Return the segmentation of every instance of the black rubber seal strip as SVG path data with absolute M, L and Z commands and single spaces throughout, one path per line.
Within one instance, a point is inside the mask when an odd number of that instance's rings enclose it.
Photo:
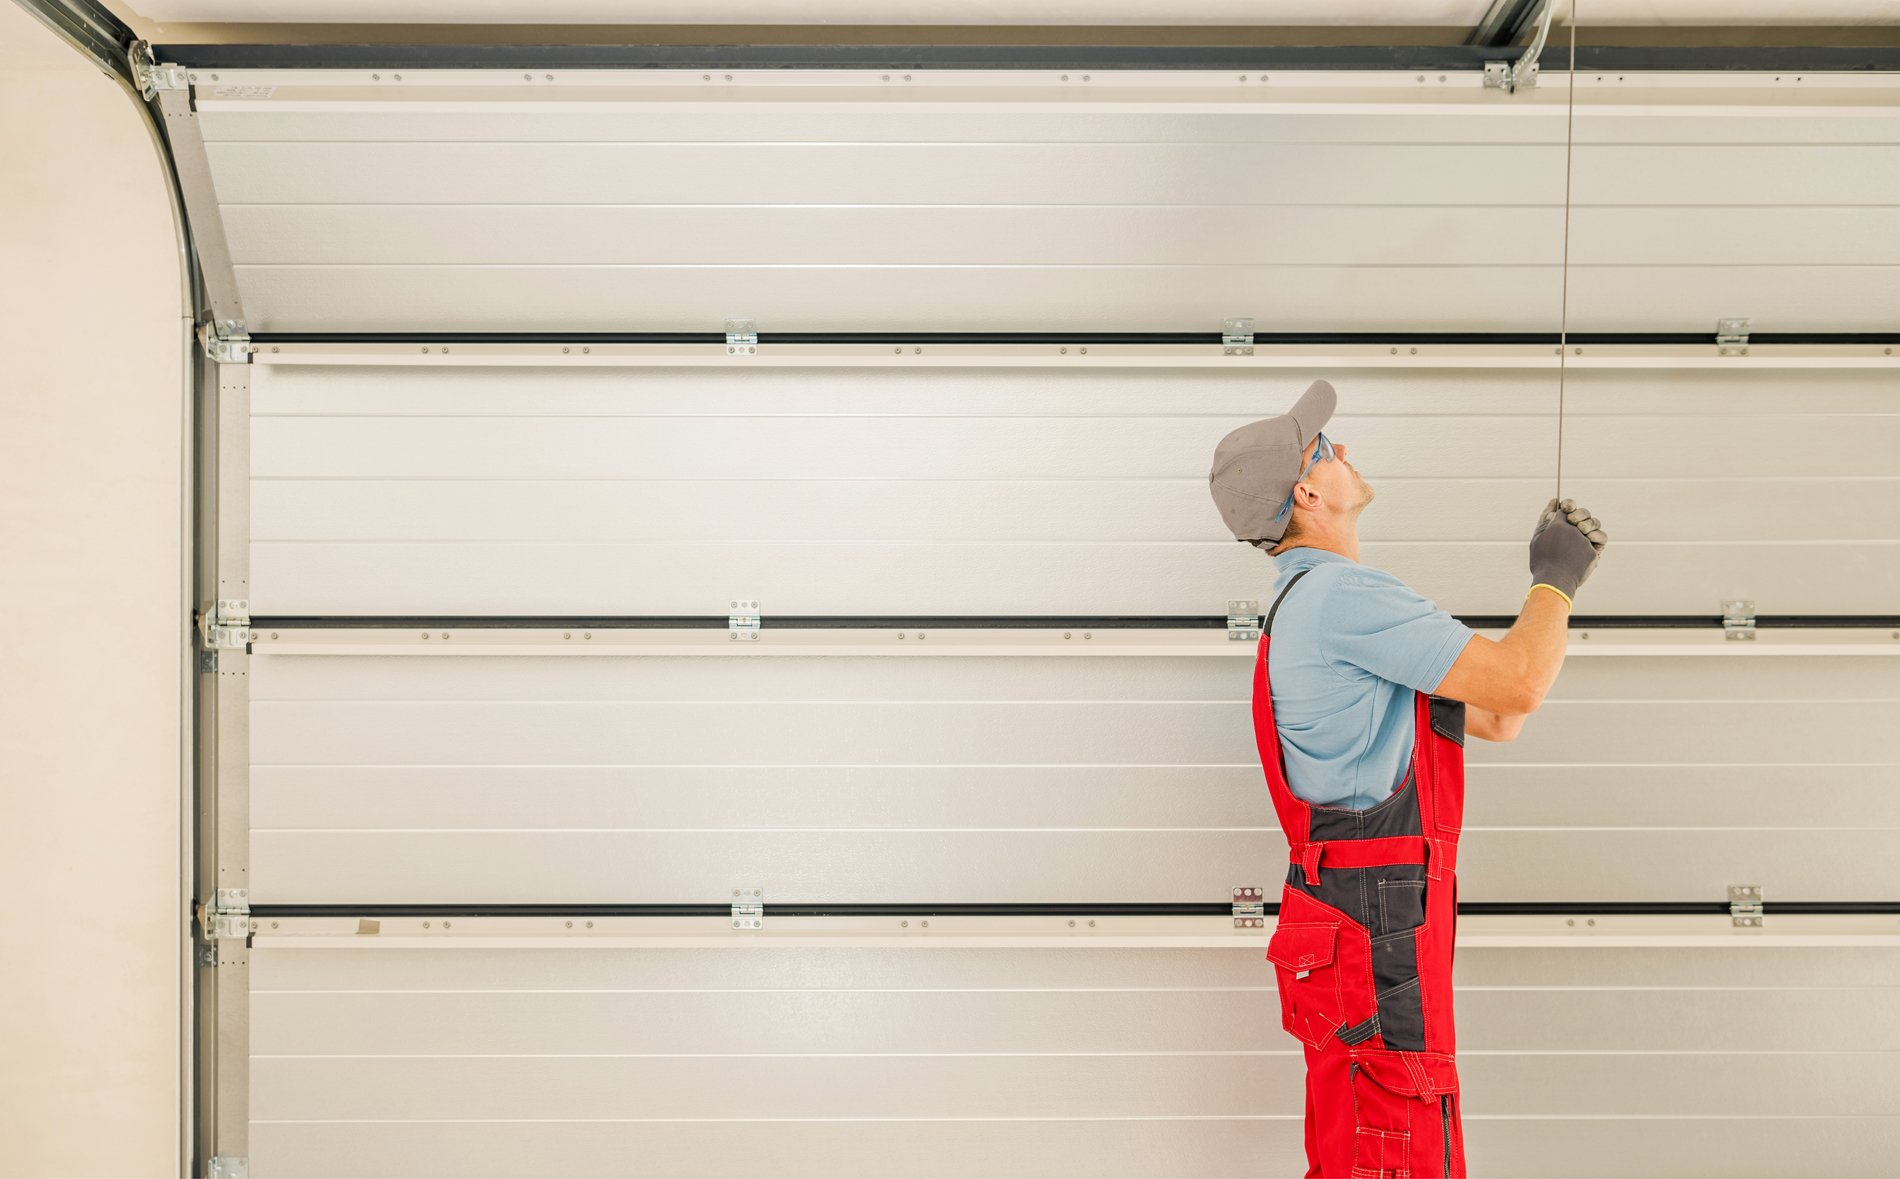
M 153 47 L 157 62 L 199 69 L 733 69 L 1136 70 L 1211 70 L 1268 71 L 1388 70 L 1481 71 L 1487 61 L 1514 60 L 1522 51 L 1508 47 L 1462 46 L 1119 46 L 699 45 L 695 46 L 166 44 Z M 1575 50 L 1578 71 L 1795 72 L 1882 72 L 1900 70 L 1900 47 L 1640 47 L 1580 46 Z M 1539 56 L 1540 69 L 1556 74 L 1569 68 L 1569 47 L 1551 45 Z
M 727 629 L 728 616 L 256 616 L 250 629 L 372 629 L 417 630 L 576 629 L 593 630 L 686 629 Z M 1227 629 L 1227 616 L 921 616 L 765 616 L 761 629 L 887 629 L 891 630 L 1030 629 L 1157 629 L 1168 630 Z M 1569 629 L 1721 629 L 1721 615 L 1608 615 L 1571 617 Z M 1900 615 L 1793 615 L 1757 617 L 1757 629 L 1900 629 Z M 1516 616 L 1490 616 L 1457 616 L 1459 621 L 1475 629 L 1509 628 Z
M 251 906 L 252 918 L 543 917 L 728 917 L 730 905 L 686 904 L 467 904 L 268 904 Z M 1228 916 L 1233 905 L 1222 902 L 1148 903 L 1029 903 L 933 904 L 920 902 L 879 904 L 766 904 L 766 917 L 987 916 Z M 1525 902 L 1463 902 L 1457 912 L 1467 916 L 1569 916 L 1726 915 L 1731 911 L 1725 902 L 1579 902 L 1533 901 Z M 1900 901 L 1823 902 L 1767 902 L 1763 907 L 1766 915 L 1900 915 Z M 1264 904 L 1266 914 L 1278 914 L 1278 903 Z
M 1220 346 L 1224 340 L 1219 332 L 1105 332 L 1035 331 L 1023 332 L 758 332 L 759 344 L 804 345 L 1027 345 L 1031 344 Z M 1716 345 L 1716 333 L 1622 332 L 1604 333 L 1510 332 L 1254 332 L 1256 346 L 1395 345 L 1554 345 L 1564 340 L 1573 345 Z M 444 345 L 571 344 L 725 344 L 723 332 L 252 332 L 252 344 L 440 344 Z M 1751 333 L 1750 345 L 1876 345 L 1900 343 L 1900 332 L 1881 333 Z

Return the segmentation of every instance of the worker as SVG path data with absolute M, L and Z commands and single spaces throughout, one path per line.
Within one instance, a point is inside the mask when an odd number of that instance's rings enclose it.
M 1608 539 L 1597 520 L 1570 500 L 1550 501 L 1529 541 L 1530 589 L 1515 624 L 1501 641 L 1478 636 L 1393 576 L 1359 563 L 1358 518 L 1375 494 L 1347 459 L 1348 448 L 1323 434 L 1337 403 L 1331 384 L 1315 380 L 1288 413 L 1242 426 L 1220 441 L 1209 480 L 1213 498 L 1233 536 L 1273 555 L 1277 575 L 1255 662 L 1252 708 L 1266 780 L 1289 848 L 1289 871 L 1267 957 L 1275 967 L 1284 1027 L 1303 1043 L 1306 1063 L 1305 1140 L 1310 1176 L 1465 1176 L 1451 974 L 1456 913 L 1456 853 L 1462 820 L 1465 738 L 1508 742 L 1538 707 L 1564 661 L 1568 612 Z

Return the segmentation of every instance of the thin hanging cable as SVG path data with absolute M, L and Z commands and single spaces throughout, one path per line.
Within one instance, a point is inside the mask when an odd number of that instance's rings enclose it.
M 1559 386 L 1556 468 L 1556 498 L 1561 500 L 1565 396 L 1565 382 L 1567 371 L 1567 326 L 1572 170 L 1572 158 L 1574 143 L 1574 116 L 1577 73 L 1576 56 L 1577 0 L 1572 0 L 1569 16 L 1569 67 L 1567 81 L 1566 157 L 1560 309 Z

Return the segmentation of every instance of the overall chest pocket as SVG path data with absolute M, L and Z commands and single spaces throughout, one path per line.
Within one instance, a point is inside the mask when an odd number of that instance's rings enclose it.
M 1311 1047 L 1320 1048 L 1343 1021 L 1339 979 L 1335 960 L 1340 926 L 1333 923 L 1296 923 L 1279 925 L 1268 945 L 1267 958 L 1275 965 L 1285 1030 Z

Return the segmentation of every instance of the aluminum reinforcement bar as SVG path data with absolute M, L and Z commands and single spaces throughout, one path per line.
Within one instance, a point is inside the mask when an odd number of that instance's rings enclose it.
M 1348 346 L 1421 345 L 1500 346 L 1554 345 L 1564 339 L 1577 346 L 1717 346 L 1716 332 L 1574 332 L 1564 336 L 1557 332 L 1389 332 L 1253 332 L 1255 346 Z M 1085 332 L 1063 331 L 988 332 L 758 332 L 760 345 L 1033 345 L 1038 344 L 1158 346 L 1222 346 L 1221 332 Z M 250 339 L 258 346 L 293 344 L 356 345 L 502 345 L 725 344 L 725 334 L 712 332 L 397 332 L 252 332 Z M 1809 345 L 1862 346 L 1900 344 L 1900 333 L 1754 332 L 1749 335 L 1749 345 Z
M 590 918 L 625 917 L 720 917 L 730 914 L 730 905 L 689 904 L 470 904 L 297 904 L 253 905 L 252 916 L 257 920 L 312 918 L 434 918 L 533 917 Z M 772 903 L 764 906 L 766 917 L 1083 917 L 1122 916 L 1143 917 L 1222 916 L 1232 913 L 1230 902 L 1131 903 L 1005 903 L 977 904 L 898 903 L 816 904 Z M 1464 916 L 1721 915 L 1731 912 L 1727 901 L 1568 902 L 1523 901 L 1519 902 L 1460 902 L 1458 912 Z M 1765 902 L 1766 915 L 1900 915 L 1900 901 Z M 1268 915 L 1278 914 L 1277 901 L 1263 906 Z
M 1119 46 L 701 45 L 697 46 L 525 45 L 334 45 L 170 44 L 155 47 L 160 60 L 196 69 L 840 69 L 1025 70 L 1482 71 L 1487 63 L 1520 52 L 1499 46 Z M 1900 47 L 1644 47 L 1580 46 L 1575 49 L 1578 69 L 1591 71 L 1886 72 L 1900 70 Z M 1540 68 L 1549 74 L 1569 69 L 1569 49 L 1549 45 L 1539 57 Z
M 760 628 L 797 630 L 978 629 L 1223 630 L 1230 624 L 1226 616 L 1163 615 L 1151 616 L 1121 615 L 1091 616 L 1070 615 L 948 616 L 905 615 L 765 616 Z M 388 630 L 629 629 L 727 629 L 729 618 L 715 615 L 647 616 L 255 616 L 252 630 Z M 1722 615 L 1581 615 L 1570 618 L 1569 629 L 1632 630 L 1723 630 Z M 1900 615 L 1761 615 L 1754 622 L 1761 629 L 1900 629 Z M 1457 619 L 1473 629 L 1504 629 L 1512 625 L 1516 616 L 1465 615 Z

